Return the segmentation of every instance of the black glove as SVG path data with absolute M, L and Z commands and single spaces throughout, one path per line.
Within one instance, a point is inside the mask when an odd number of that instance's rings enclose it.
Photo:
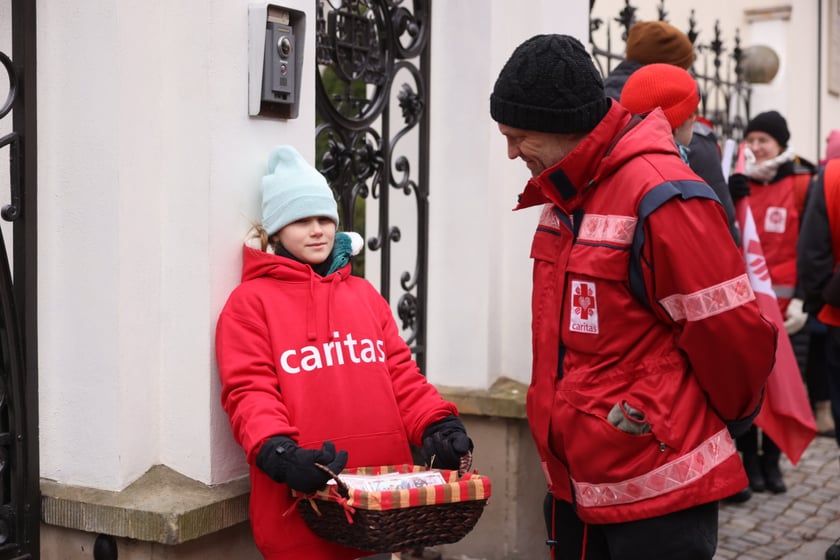
M 734 201 L 745 197 L 750 196 L 750 187 L 748 183 L 748 178 L 746 175 L 739 173 L 733 173 L 728 180 L 728 185 L 731 196 Z
M 301 448 L 291 439 L 285 436 L 273 436 L 263 445 L 256 458 L 256 465 L 275 481 L 281 483 L 286 483 L 290 488 L 305 493 L 312 493 L 323 487 L 332 476 L 314 465 L 316 463 L 326 466 L 335 474 L 339 474 L 347 464 L 348 455 L 346 451 L 336 452 L 334 444 L 330 441 L 324 442 L 320 450 L 316 450 Z
M 443 419 L 433 423 L 425 429 L 422 440 L 423 446 L 423 453 L 427 464 L 435 468 L 451 470 L 459 470 L 461 457 L 472 451 L 474 447 L 472 440 L 467 436 L 464 424 L 455 416 L 451 415 Z

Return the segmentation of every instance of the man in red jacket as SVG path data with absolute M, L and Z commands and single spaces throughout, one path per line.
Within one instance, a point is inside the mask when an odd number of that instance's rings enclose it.
M 747 481 L 732 438 L 749 426 L 759 409 L 765 383 L 773 365 L 777 331 L 771 322 L 760 314 L 740 253 L 730 238 L 725 215 L 711 189 L 679 157 L 670 126 L 661 109 L 636 117 L 605 95 L 601 77 L 580 41 L 566 35 L 538 35 L 520 44 L 502 69 L 490 97 L 490 112 L 507 142 L 508 158 L 523 160 L 533 175 L 519 197 L 518 208 L 543 205 L 531 250 L 534 261 L 532 310 L 533 368 L 527 401 L 528 418 L 548 482 L 546 520 L 554 559 L 610 559 L 653 558 L 712 559 L 717 543 L 718 500 L 743 489 Z

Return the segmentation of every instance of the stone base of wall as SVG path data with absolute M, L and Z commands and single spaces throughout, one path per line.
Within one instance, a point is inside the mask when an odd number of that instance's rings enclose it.
M 100 560 L 181 560 L 263 560 L 255 547 L 248 523 L 244 523 L 176 546 L 125 538 L 114 538 L 117 545 L 117 556 Z M 94 560 L 94 544 L 98 535 L 77 530 L 42 524 L 41 529 L 40 556 L 42 560 Z
M 185 477 L 159 464 L 122 492 L 111 492 L 62 485 L 50 480 L 41 480 L 41 558 L 45 560 L 94 560 L 94 543 L 99 535 L 112 535 L 117 549 L 115 554 L 98 554 L 96 560 L 255 560 L 262 558 L 253 543 L 248 521 L 248 480 L 242 479 L 211 487 Z M 493 492 L 474 530 L 459 542 L 429 549 L 430 558 L 441 554 L 444 560 L 509 560 L 543 558 L 548 555 L 542 509 L 546 486 L 525 413 L 525 385 L 501 378 L 488 391 L 438 387 L 443 396 L 456 404 L 475 446 L 473 468 L 491 480 Z
M 456 403 L 469 434 L 475 445 L 473 468 L 479 473 L 490 478 L 492 486 L 490 498 L 481 517 L 472 532 L 457 543 L 435 547 L 445 559 L 508 560 L 547 558 L 546 533 L 542 507 L 546 491 L 546 484 L 538 454 L 527 424 L 524 405 L 526 387 L 516 382 L 501 380 L 488 391 L 465 391 L 461 389 L 439 388 L 444 397 Z

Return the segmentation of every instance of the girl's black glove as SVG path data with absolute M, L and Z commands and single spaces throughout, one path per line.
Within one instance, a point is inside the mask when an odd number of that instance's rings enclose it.
M 275 436 L 267 440 L 256 456 L 256 465 L 275 481 L 281 483 L 286 483 L 290 488 L 305 493 L 312 493 L 323 487 L 332 476 L 316 466 L 317 463 L 325 466 L 335 474 L 339 474 L 347 464 L 348 455 L 346 451 L 336 452 L 334 444 L 330 441 L 324 442 L 320 450 L 312 450 L 299 447 L 292 439 L 285 436 Z
M 422 440 L 423 446 L 423 453 L 427 464 L 434 468 L 453 470 L 459 470 L 461 466 L 461 458 L 472 451 L 474 447 L 472 440 L 467 436 L 464 424 L 455 416 L 451 415 L 431 424 L 425 429 Z

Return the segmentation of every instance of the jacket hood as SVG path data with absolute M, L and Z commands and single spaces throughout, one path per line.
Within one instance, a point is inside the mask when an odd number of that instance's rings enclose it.
M 351 270 L 349 263 L 332 273 L 322 277 L 308 265 L 287 257 L 271 254 L 251 247 L 246 243 L 243 247 L 243 259 L 242 282 L 262 278 L 271 278 L 288 283 L 303 284 L 308 284 L 308 294 L 305 298 L 305 321 L 306 335 L 309 340 L 316 340 L 318 333 L 318 323 L 316 317 L 317 297 L 318 285 L 327 286 L 325 304 L 327 311 L 326 328 L 329 333 L 334 331 L 332 323 L 332 309 L 334 305 L 334 293 L 337 286 L 349 278 Z
M 333 281 L 332 275 L 337 273 L 343 280 L 349 273 L 349 264 L 343 267 L 334 273 L 324 277 L 320 276 L 308 265 L 286 257 L 272 254 L 254 248 L 246 244 L 243 248 L 242 282 L 262 277 L 268 277 L 289 282 L 300 282 L 321 280 L 326 281 Z
M 680 158 L 670 125 L 660 107 L 645 115 L 633 115 L 621 105 L 614 102 L 602 121 L 567 155 L 555 165 L 529 180 L 514 210 L 550 202 L 567 211 L 571 211 L 579 206 L 585 193 L 615 172 L 631 159 L 653 153 L 669 153 Z

